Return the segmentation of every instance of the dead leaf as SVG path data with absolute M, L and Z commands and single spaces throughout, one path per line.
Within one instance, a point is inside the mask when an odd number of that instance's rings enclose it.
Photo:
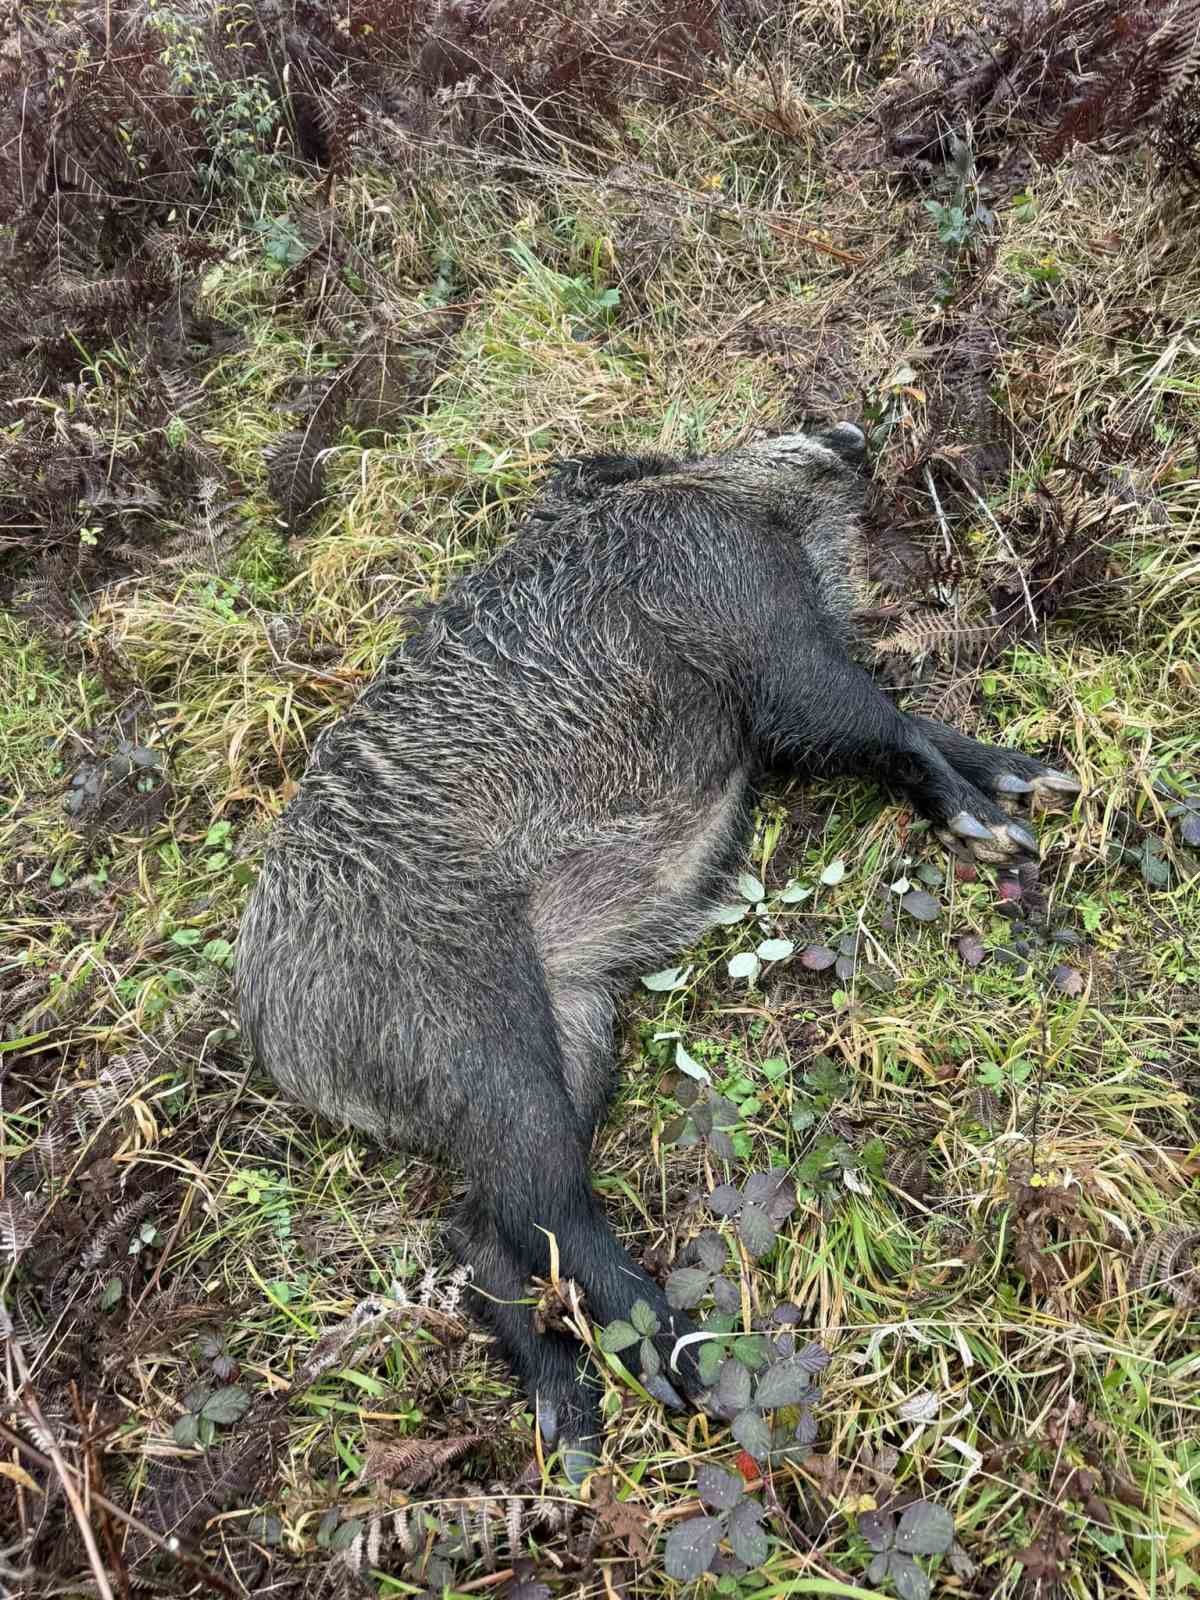
M 640 1566 L 649 1561 L 654 1542 L 653 1518 L 634 1502 L 619 1500 L 612 1479 L 607 1473 L 593 1477 L 590 1487 L 589 1503 L 596 1516 L 596 1529 L 599 1540 L 614 1540 L 621 1544 L 632 1560 Z

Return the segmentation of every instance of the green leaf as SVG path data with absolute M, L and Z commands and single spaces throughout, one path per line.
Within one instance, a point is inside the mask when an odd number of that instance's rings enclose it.
M 762 1527 L 763 1508 L 752 1499 L 742 1499 L 733 1509 L 728 1518 L 727 1527 L 727 1536 L 734 1554 L 738 1559 L 752 1568 L 760 1567 L 766 1562 L 769 1552 L 768 1538 Z
M 732 957 L 728 963 L 728 974 L 731 979 L 739 979 L 744 978 L 748 983 L 752 983 L 758 974 L 760 966 L 759 958 L 752 952 L 739 952 Z
M 784 939 L 771 939 L 762 942 L 757 948 L 756 955 L 764 961 L 778 961 L 786 959 L 794 953 L 795 947 L 794 942 Z
M 701 1344 L 697 1360 L 701 1379 L 706 1386 L 710 1386 L 717 1381 L 723 1361 L 725 1357 L 721 1341 L 711 1340 Z
M 813 890 L 809 887 L 794 883 L 788 885 L 782 892 L 779 897 L 782 902 L 788 904 L 793 904 L 801 902 L 812 896 Z
M 226 1386 L 216 1390 L 205 1402 L 200 1413 L 202 1417 L 214 1423 L 229 1424 L 238 1420 L 250 1405 L 250 1396 L 246 1390 L 238 1386 Z
M 630 1321 L 639 1334 L 646 1336 L 651 1336 L 658 1332 L 660 1326 L 659 1321 L 650 1305 L 641 1298 L 634 1302 L 630 1312 Z
M 835 886 L 843 880 L 846 874 L 846 865 L 844 860 L 839 858 L 828 865 L 820 875 L 820 882 L 827 886 Z
M 728 1249 L 720 1234 L 715 1229 L 705 1229 L 692 1243 L 692 1248 L 698 1257 L 699 1265 L 712 1273 L 720 1272 L 728 1260 Z
M 657 1350 L 647 1337 L 642 1339 L 639 1349 L 639 1358 L 640 1374 L 644 1382 L 661 1374 L 662 1366 L 662 1361 Z
M 197 1443 L 199 1432 L 199 1418 L 189 1411 L 177 1419 L 172 1430 L 175 1441 L 182 1446 L 189 1447 Z
M 900 903 L 903 909 L 915 919 L 924 922 L 933 922 L 940 916 L 941 906 L 926 890 L 914 889 L 903 895 Z
M 121 1299 L 124 1291 L 124 1286 L 120 1278 L 112 1278 L 106 1284 L 100 1298 L 100 1309 L 105 1310 L 113 1309 Z
M 731 1357 L 727 1357 L 722 1365 L 716 1391 L 716 1400 L 721 1412 L 730 1415 L 735 1415 L 746 1410 L 751 1405 L 752 1383 L 750 1372 L 744 1366 Z
M 214 848 L 227 838 L 231 831 L 232 825 L 229 821 L 221 820 L 212 824 L 208 830 L 205 839 L 206 847 Z
M 669 991 L 684 986 L 685 968 L 674 966 L 642 977 L 641 982 L 646 989 L 655 992 Z
M 755 1404 L 764 1409 L 772 1409 L 798 1403 L 809 1395 L 811 1388 L 811 1367 L 802 1355 L 793 1355 L 773 1364 L 760 1378 L 755 1395 Z
M 750 1202 L 743 1207 L 738 1223 L 738 1233 L 748 1252 L 756 1258 L 766 1255 L 776 1242 L 777 1234 L 775 1227 L 765 1209 L 756 1203 Z
M 629 1348 L 638 1342 L 641 1336 L 636 1328 L 626 1321 L 618 1319 L 601 1330 L 597 1341 L 601 1350 L 610 1354 L 617 1354 Z
M 717 1550 L 723 1530 L 721 1519 L 708 1516 L 691 1518 L 674 1528 L 667 1538 L 664 1551 L 664 1569 L 668 1577 L 680 1582 L 694 1582 L 708 1569 Z
M 329 1541 L 329 1548 L 331 1552 L 338 1552 L 348 1549 L 354 1542 L 363 1529 L 364 1524 L 361 1519 L 353 1518 L 339 1525 L 332 1535 Z
M 749 1455 L 759 1462 L 765 1461 L 770 1454 L 771 1442 L 770 1430 L 761 1415 L 755 1410 L 747 1409 L 735 1418 L 731 1430 L 735 1439 Z
M 197 929 L 181 928 L 174 931 L 171 936 L 171 942 L 186 949 L 198 945 L 203 936 L 201 931 Z
M 732 1355 L 737 1362 L 752 1372 L 759 1370 L 764 1365 L 766 1358 L 766 1342 L 761 1334 L 742 1335 L 735 1340 L 732 1346 Z
M 954 1519 L 944 1506 L 921 1500 L 908 1508 L 901 1517 L 896 1538 L 896 1547 L 909 1554 L 937 1554 L 947 1552 L 954 1540 Z
M 714 925 L 723 926 L 731 926 L 741 921 L 746 916 L 748 908 L 744 902 L 739 904 L 730 904 L 719 907 L 713 915 Z
M 711 1465 L 706 1465 L 697 1470 L 696 1487 L 701 1501 L 710 1511 L 728 1511 L 734 1508 L 743 1495 L 744 1485 L 740 1476 Z
M 931 1585 L 928 1577 L 911 1558 L 898 1551 L 893 1551 L 887 1556 L 889 1571 L 899 1600 L 929 1600 L 931 1593 Z
M 860 1514 L 857 1519 L 859 1532 L 873 1550 L 886 1553 L 894 1547 L 895 1529 L 894 1517 L 888 1512 L 868 1511 Z
M 271 1546 L 281 1545 L 283 1532 L 281 1520 L 277 1517 L 267 1513 L 259 1513 L 249 1519 L 246 1525 L 246 1534 L 250 1538 Z
M 688 1077 L 701 1082 L 710 1082 L 711 1078 L 707 1069 L 690 1055 L 681 1043 L 676 1043 L 675 1066 Z
M 711 1274 L 703 1268 L 693 1267 L 683 1267 L 674 1270 L 667 1279 L 665 1289 L 667 1301 L 674 1309 L 691 1309 L 698 1305 L 708 1291 Z
M 744 872 L 739 875 L 737 882 L 738 891 L 748 901 L 752 903 L 760 902 L 764 897 L 765 892 L 763 883 L 750 872 Z
M 1147 885 L 1152 888 L 1163 888 L 1169 884 L 1171 877 L 1171 868 L 1160 852 L 1162 848 L 1156 839 L 1147 836 L 1138 859 L 1142 876 Z

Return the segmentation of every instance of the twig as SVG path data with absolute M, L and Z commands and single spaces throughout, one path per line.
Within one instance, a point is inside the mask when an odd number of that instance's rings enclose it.
M 991 524 L 997 534 L 1005 553 L 1013 564 L 1021 584 L 1031 624 L 1036 631 L 1039 624 L 1028 582 L 1020 562 L 1003 528 L 983 499 L 963 475 L 957 474 L 964 487 Z
M 953 550 L 949 527 L 938 495 L 930 467 L 927 463 L 924 468 L 924 477 L 933 503 L 936 516 L 943 536 L 947 557 L 953 557 Z
M 22 1385 L 24 1404 L 47 1446 L 48 1454 L 47 1466 L 57 1475 L 81 1535 L 93 1577 L 102 1600 L 116 1600 L 103 1565 L 92 1528 L 77 1487 L 38 1402 L 20 1344 L 13 1341 L 13 1354 Z
M 96 1439 L 85 1411 L 77 1382 L 72 1378 L 70 1385 L 72 1403 L 85 1453 L 86 1470 L 85 1487 L 89 1491 L 104 1480 L 96 1453 Z M 105 1512 L 100 1519 L 100 1529 L 109 1563 L 118 1580 L 123 1600 L 130 1600 L 128 1573 L 123 1557 L 117 1547 L 110 1517 Z
M 97 1505 L 183 1564 L 189 1567 L 211 1587 L 229 1600 L 245 1600 L 243 1596 L 200 1558 L 187 1549 L 175 1535 L 163 1536 L 92 1487 L 89 1498 Z M 43 1470 L 55 1470 L 54 1460 L 32 1445 L 4 1423 L 0 1421 L 0 1436 Z M 65 1477 L 62 1484 L 69 1497 L 72 1492 Z M 74 1470 L 62 1462 L 65 1472 L 69 1474 Z M 112 1598 L 105 1582 L 105 1592 Z

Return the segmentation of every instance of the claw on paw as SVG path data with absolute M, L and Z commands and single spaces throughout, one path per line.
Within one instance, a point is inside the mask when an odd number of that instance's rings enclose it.
M 962 811 L 949 819 L 948 826 L 951 833 L 962 839 L 989 841 L 993 838 L 993 831 L 968 812 Z
M 1005 773 L 996 780 L 995 788 L 998 793 L 1009 795 L 1026 795 L 1032 793 L 1035 788 L 1035 784 L 1025 780 L 1012 773 Z
M 1038 775 L 1036 787 L 1051 794 L 1076 795 L 1081 792 L 1082 786 L 1074 776 L 1054 769 L 1047 769 Z

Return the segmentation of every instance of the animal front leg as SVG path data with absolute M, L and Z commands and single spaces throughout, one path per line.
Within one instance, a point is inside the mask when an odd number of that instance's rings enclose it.
M 901 712 L 865 671 L 831 643 L 815 644 L 802 634 L 788 667 L 776 666 L 762 687 L 754 731 L 771 760 L 807 771 L 868 776 L 907 798 L 916 810 L 934 824 L 940 838 L 959 854 L 965 852 L 982 862 L 1011 869 L 1037 858 L 1037 839 L 1027 827 L 1009 816 L 996 789 L 981 782 L 987 775 L 979 763 L 973 772 L 952 763 L 920 721 Z

